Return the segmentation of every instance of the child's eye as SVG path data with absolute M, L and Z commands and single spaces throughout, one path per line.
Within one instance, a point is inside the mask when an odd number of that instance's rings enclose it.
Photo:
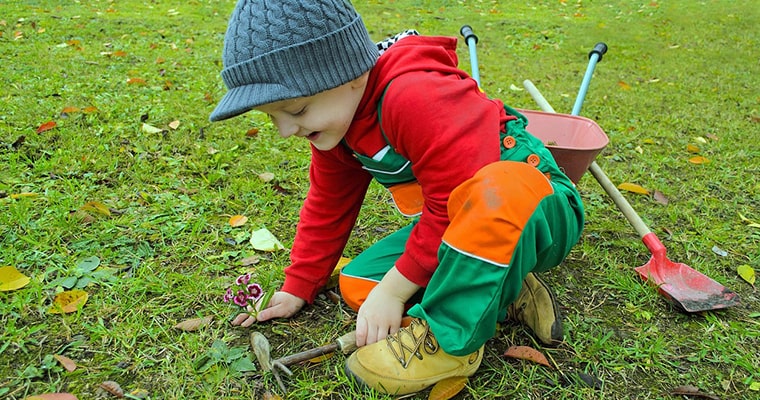
M 307 107 L 303 106 L 305 107 L 303 107 L 297 111 L 293 112 L 291 112 L 291 115 L 295 116 L 299 116 L 304 114 L 306 111 Z

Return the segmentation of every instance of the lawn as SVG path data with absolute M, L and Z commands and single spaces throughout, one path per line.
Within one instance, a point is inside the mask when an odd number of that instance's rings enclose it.
M 109 398 L 117 384 L 129 399 L 388 398 L 356 386 L 344 375 L 342 354 L 292 366 L 293 376 L 283 377 L 284 393 L 271 373 L 263 371 L 250 349 L 249 334 L 256 329 L 269 339 L 276 358 L 328 343 L 352 329 L 353 313 L 327 290 L 296 317 L 243 329 L 229 325 L 236 310 L 221 298 L 236 276 L 248 272 L 267 289 L 281 285 L 288 250 L 260 251 L 249 240 L 270 231 L 286 248 L 292 243 L 300 207 L 308 187 L 309 148 L 305 141 L 280 139 L 266 118 L 254 113 L 212 125 L 207 118 L 225 90 L 219 75 L 224 32 L 234 1 L 149 2 L 136 0 L 68 2 L 10 0 L 3 3 L 0 19 L 0 246 L 1 278 L 12 268 L 28 278 L 0 284 L 0 398 L 23 399 L 39 393 L 68 392 L 80 399 Z M 754 1 L 537 1 L 531 2 L 374 0 L 355 3 L 376 41 L 411 27 L 425 34 L 458 36 L 460 26 L 470 24 L 480 39 L 477 46 L 483 90 L 517 108 L 539 109 L 522 84 L 529 78 L 558 112 L 570 113 L 594 43 L 605 42 L 610 50 L 597 67 L 581 114 L 598 122 L 611 140 L 596 161 L 616 185 L 629 184 L 623 195 L 666 246 L 671 260 L 685 263 L 739 294 L 741 303 L 725 310 L 688 314 L 680 311 L 639 278 L 634 269 L 650 260 L 649 250 L 593 177 L 587 173 L 578 184 L 588 215 L 583 237 L 562 265 L 545 274 L 562 304 L 566 342 L 556 348 L 543 348 L 520 325 L 504 324 L 487 344 L 485 361 L 456 399 L 626 399 L 685 398 L 755 399 L 760 397 L 760 298 L 748 275 L 760 268 L 760 92 L 757 85 L 760 12 Z M 373 184 L 344 256 L 350 258 L 408 221 L 396 214 L 383 188 Z M 553 367 L 503 356 L 509 346 L 530 346 L 545 355 Z M 459 42 L 460 65 L 470 71 L 467 46 Z M 175 326 L 187 321 L 200 325 L 194 330 Z M 412 398 L 428 398 L 429 390 Z

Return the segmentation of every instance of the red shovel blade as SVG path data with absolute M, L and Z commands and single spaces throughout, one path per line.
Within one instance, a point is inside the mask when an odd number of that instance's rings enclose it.
M 673 262 L 667 258 L 664 247 L 654 235 L 645 238 L 644 242 L 650 249 L 653 255 L 647 263 L 635 269 L 644 280 L 656 286 L 663 296 L 677 306 L 687 312 L 696 312 L 721 309 L 735 305 L 739 303 L 739 299 L 736 293 L 703 274 L 682 263 Z

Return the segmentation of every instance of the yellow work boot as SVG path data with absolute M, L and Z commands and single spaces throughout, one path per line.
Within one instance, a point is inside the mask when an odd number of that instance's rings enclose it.
M 517 298 L 508 308 L 508 318 L 522 323 L 532 330 L 533 334 L 546 346 L 558 346 L 563 340 L 562 317 L 554 296 L 550 288 L 542 281 L 532 273 L 529 273 L 523 282 L 523 286 Z
M 426 321 L 419 319 L 413 319 L 408 327 L 402 328 L 395 334 L 373 344 L 359 348 L 347 359 L 345 367 L 347 374 L 363 384 L 384 393 L 400 395 L 418 392 L 446 378 L 460 376 L 469 376 L 475 373 L 481 363 L 483 355 L 483 347 L 469 355 L 455 356 L 445 353 L 439 346 Z

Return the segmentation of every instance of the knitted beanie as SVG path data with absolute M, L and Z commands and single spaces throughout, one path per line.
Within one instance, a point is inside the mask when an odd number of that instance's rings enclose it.
M 347 0 L 239 0 L 231 16 L 224 40 L 222 78 L 228 90 L 209 118 L 212 122 L 222 120 L 244 113 L 257 106 L 281 100 L 314 95 L 352 81 L 373 67 L 378 57 L 377 47 L 370 37 L 359 15 Z

